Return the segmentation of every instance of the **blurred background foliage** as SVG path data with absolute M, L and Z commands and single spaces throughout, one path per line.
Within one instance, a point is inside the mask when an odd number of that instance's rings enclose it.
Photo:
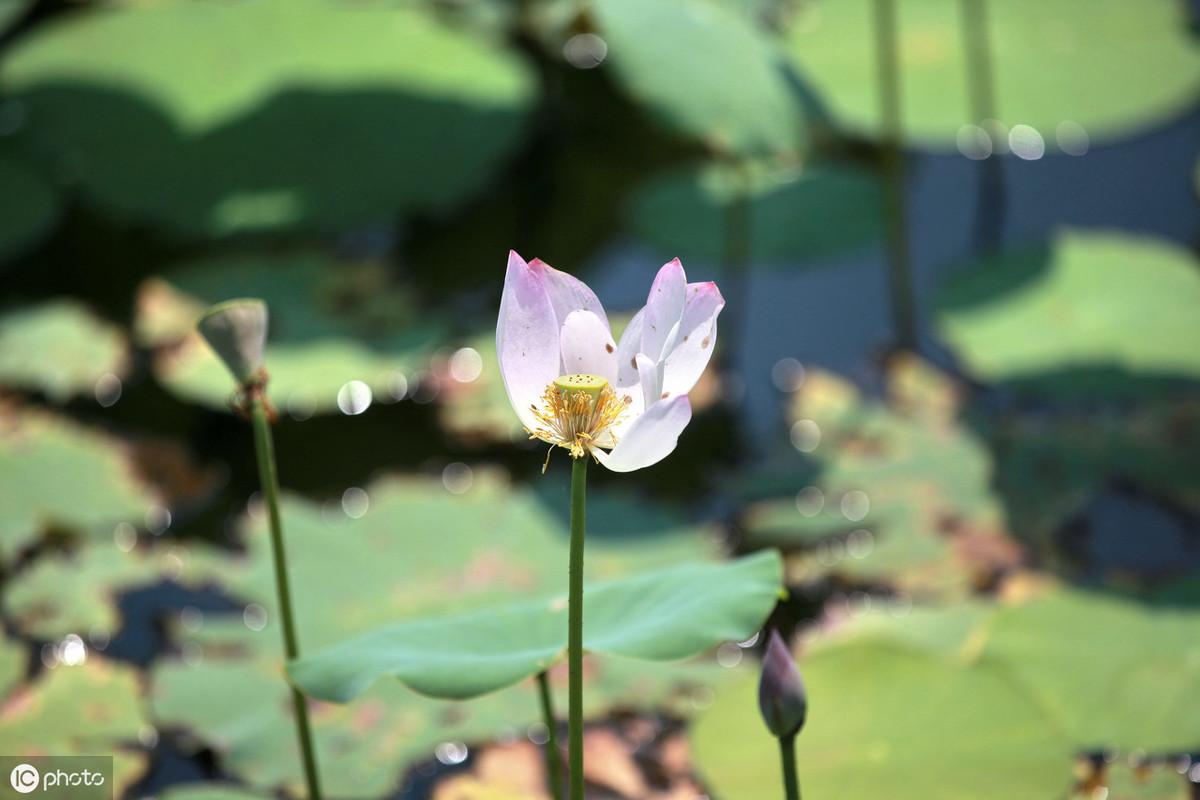
M 272 590 L 248 429 L 227 407 L 231 383 L 191 328 L 204 306 L 232 296 L 260 295 L 272 308 L 268 361 L 303 646 L 314 649 L 380 624 L 557 590 L 565 583 L 565 483 L 558 458 L 545 478 L 503 395 L 491 337 L 507 249 L 578 274 L 596 288 L 622 328 L 660 263 L 679 255 L 694 280 L 718 279 L 727 300 L 715 363 L 691 397 L 698 414 L 668 462 L 632 476 L 594 475 L 588 570 L 597 579 L 779 547 L 791 590 L 770 621 L 793 636 L 813 707 L 799 750 L 805 790 L 815 798 L 1197 798 L 1200 772 L 1200 274 L 1197 270 L 1200 56 L 1197 4 L 1164 0 L 0 0 L 0 753 L 115 753 L 119 797 L 177 800 L 248 800 L 301 790 L 280 669 Z M 588 783 L 596 798 L 776 797 L 775 755 L 752 702 L 758 642 L 750 639 L 681 665 L 589 660 Z M 434 701 L 383 680 L 352 706 L 316 705 L 317 744 L 331 798 L 545 799 L 535 687 L 527 683 L 468 704 Z

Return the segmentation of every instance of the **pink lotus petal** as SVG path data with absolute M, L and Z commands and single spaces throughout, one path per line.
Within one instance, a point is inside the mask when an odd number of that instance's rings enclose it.
M 675 341 L 664 359 L 662 389 L 672 395 L 685 394 L 692 389 L 703 373 L 715 348 L 717 329 L 717 318 L 724 306 L 724 299 L 714 282 L 688 284 L 687 298 Z
M 653 404 L 629 425 L 613 450 L 609 454 L 599 450 L 592 451 L 597 459 L 610 470 L 617 472 L 628 472 L 652 465 L 663 459 L 675 449 L 678 437 L 691 419 L 691 408 L 687 396 L 681 396 Z
M 496 343 L 500 370 L 508 397 L 522 424 L 529 428 L 537 426 L 530 406 L 538 403 L 545 387 L 560 374 L 559 329 L 551 302 L 545 288 L 544 271 L 527 264 L 514 250 L 510 252 L 498 318 Z
M 685 271 L 677 258 L 661 267 L 651 287 L 645 308 L 645 317 L 642 324 L 642 340 L 640 352 L 644 353 L 657 362 L 665 355 L 664 348 L 680 320 L 684 309 L 687 285 Z
M 617 377 L 617 364 L 616 345 L 612 338 L 607 325 L 592 312 L 576 310 L 567 315 L 561 329 L 560 338 L 562 361 L 562 374 L 588 373 L 598 375 L 614 383 Z
M 571 312 L 579 310 L 591 312 L 601 320 L 606 330 L 610 327 L 603 307 L 596 295 L 588 286 L 571 274 L 558 270 L 535 258 L 530 264 L 530 268 L 539 272 L 553 308 L 559 327 L 563 325 Z

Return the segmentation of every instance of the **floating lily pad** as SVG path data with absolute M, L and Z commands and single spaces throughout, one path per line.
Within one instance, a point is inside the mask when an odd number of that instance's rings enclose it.
M 491 608 L 456 617 L 429 618 L 394 623 L 293 663 L 288 669 L 296 685 L 313 697 L 344 703 L 354 698 L 381 676 L 389 673 L 418 692 L 437 697 L 465 699 L 497 690 L 547 669 L 565 656 L 567 641 L 566 596 L 559 594 L 539 600 Z M 769 551 L 728 564 L 696 564 L 679 566 L 586 587 L 584 647 L 587 651 L 669 662 L 693 656 L 725 640 L 742 640 L 756 632 L 779 598 L 782 568 L 776 551 Z
M 227 786 L 210 784 L 179 787 L 167 790 L 161 797 L 165 800 L 266 800 L 264 795 L 233 786 Z
M 725 260 L 728 205 L 744 194 L 747 207 L 750 252 L 756 265 L 783 267 L 801 265 L 823 258 L 877 246 L 882 236 L 882 199 L 878 178 L 865 170 L 847 166 L 826 165 L 809 167 L 799 172 L 771 172 L 742 176 L 727 167 L 713 166 L 686 169 L 648 182 L 634 197 L 626 215 L 630 232 L 668 257 L 699 260 L 717 266 Z
M 987 631 L 985 656 L 1004 660 L 1063 726 L 1081 751 L 1112 747 L 1161 753 L 1191 752 L 1200 740 L 1200 720 L 1187 706 L 1200 688 L 1200 645 L 1195 632 L 1200 629 L 1200 611 L 1149 606 L 1104 594 L 1063 590 L 1024 605 L 1001 609 Z
M 803 793 L 831 800 L 886 796 L 894 800 L 981 800 L 1063 796 L 1071 785 L 1072 753 L 1054 719 L 1002 666 L 991 663 L 962 664 L 926 653 L 866 640 L 817 651 L 799 663 L 809 697 L 808 718 L 796 744 Z M 728 800 L 753 800 L 781 795 L 778 746 L 761 721 L 756 700 L 758 675 L 745 668 L 740 675 L 718 689 L 714 704 L 701 714 L 691 734 L 697 764 L 714 793 Z
M 0 262 L 20 254 L 34 244 L 52 228 L 59 216 L 60 204 L 57 194 L 51 184 L 27 164 L 8 155 L 0 154 L 0 185 L 6 187 L 0 199 L 0 218 L 4 219 L 4 224 L 0 231 Z M 0 3 L 0 31 L 4 26 L 5 6 Z M 10 3 L 10 9 L 18 4 Z
M 116 440 L 52 415 L 0 405 L 0 557 L 9 558 L 24 545 L 34 541 L 47 527 L 109 536 L 115 523 L 126 520 L 141 520 L 155 497 L 148 488 L 135 476 L 127 449 Z
M 86 663 L 75 666 L 59 666 L 42 674 L 39 679 L 8 698 L 0 708 L 0 751 L 13 756 L 60 756 L 83 755 L 112 756 L 114 760 L 115 790 L 119 793 L 135 779 L 145 766 L 145 756 L 129 746 L 136 742 L 144 724 L 137 672 L 131 668 L 89 659 Z
M 3 646 L 0 649 L 0 701 L 11 691 L 24 676 L 28 665 L 28 652 L 20 643 L 6 639 L 0 639 Z
M 337 503 L 323 506 L 294 498 L 283 501 L 284 522 L 302 652 L 308 653 L 384 624 L 423 615 L 454 613 L 521 596 L 539 596 L 566 586 L 567 526 L 531 492 L 514 488 L 494 472 L 476 468 L 471 489 L 455 496 L 431 479 L 387 479 L 366 488 L 368 511 L 352 520 Z M 246 529 L 247 554 L 242 558 L 192 555 L 185 559 L 181 581 L 199 587 L 210 585 L 246 604 L 245 616 L 231 620 L 210 614 L 181 635 L 186 663 L 164 663 L 155 670 L 154 711 L 161 723 L 188 727 L 217 750 L 227 768 L 261 788 L 293 783 L 301 776 L 287 706 L 269 545 L 263 519 L 254 518 Z M 330 794 L 382 794 L 414 760 L 428 758 L 437 742 L 486 739 L 538 721 L 537 695 L 530 682 L 471 704 L 453 704 L 421 697 L 392 682 L 383 682 L 347 708 L 319 706 L 313 716 Z M 596 492 L 586 563 L 590 580 L 602 580 L 712 556 L 710 540 L 678 515 Z M 596 713 L 618 702 L 686 704 L 690 687 L 709 683 L 714 668 L 645 665 L 607 658 L 588 665 L 590 709 Z M 231 686 L 228 697 L 214 698 L 213 686 Z M 620 502 L 623 514 L 603 512 Z
M 890 404 L 868 400 L 846 379 L 818 369 L 809 369 L 803 386 L 793 395 L 789 412 L 794 441 L 811 452 L 783 454 L 746 477 L 742 494 L 752 501 L 739 525 L 750 547 L 776 545 L 792 551 L 798 576 L 834 573 L 861 580 L 888 582 L 908 590 L 960 592 L 976 570 L 988 571 L 996 558 L 1005 559 L 1015 547 L 1000 527 L 1000 507 L 990 490 L 990 460 L 986 445 L 956 420 L 958 403 L 953 382 L 912 359 L 894 363 L 888 380 L 894 391 Z M 909 390 L 919 372 L 926 385 Z
M 173 572 L 172 560 L 178 557 L 166 551 L 158 553 L 126 552 L 111 540 L 90 542 L 80 546 L 74 553 L 56 553 L 43 556 L 14 578 L 5 591 L 5 608 L 23 634 L 51 642 L 73 633 L 85 638 L 110 638 L 118 631 L 120 616 L 116 604 L 118 594 L 125 590 L 158 582 Z
M 0 315 L 0 383 L 11 388 L 40 391 L 56 402 L 61 402 L 76 394 L 94 392 L 98 378 L 110 374 L 120 378 L 125 374 L 127 363 L 125 338 L 116 326 L 100 320 L 80 304 L 69 300 L 56 300 L 33 306 L 22 306 Z
M 1168 378 L 1200 380 L 1200 351 L 1191 345 L 1200 326 L 1200 274 L 1190 253 L 1175 245 L 1153 239 L 1113 234 L 1068 232 L 1057 237 L 1051 244 L 1031 246 L 994 257 L 949 280 L 936 297 L 937 324 L 942 336 L 972 373 L 984 382 L 1012 384 L 1022 390 L 1057 396 L 1093 397 L 1127 393 Z
M 1184 8 L 1172 0 L 1155 0 L 1133 4 L 1120 0 L 1062 0 L 1050 4 L 1029 0 L 985 2 L 994 78 L 995 114 L 1008 126 L 1030 124 L 1052 148 L 1062 122 L 1080 124 L 1093 140 L 1118 138 L 1189 108 L 1200 85 L 1200 50 L 1188 32 Z M 970 116 L 960 0 L 902 0 L 896 3 L 904 123 L 907 134 L 927 145 L 951 148 L 962 124 L 980 122 Z M 874 11 L 869 0 L 820 0 L 803 4 L 792 23 L 787 45 L 803 76 L 828 103 L 833 116 L 855 131 L 877 136 L 881 129 L 874 45 Z
M 267 302 L 270 318 L 266 364 L 270 377 L 268 392 L 281 410 L 302 411 L 307 414 L 334 411 L 339 407 L 339 393 L 351 380 L 365 383 L 376 397 L 389 398 L 398 376 L 425 364 L 442 329 L 427 313 L 417 321 L 416 301 L 403 287 L 396 286 L 378 264 L 344 264 L 312 253 L 290 256 L 240 256 L 184 265 L 163 279 L 153 279 L 144 284 L 139 295 L 137 330 L 141 342 L 159 346 L 155 361 L 155 374 L 173 393 L 211 407 L 225 407 L 235 388 L 229 373 L 194 330 L 195 321 L 208 305 L 234 297 L 259 297 Z
M 175 1 L 158 3 L 116 2 L 59 17 L 17 42 L 0 71 L 7 90 L 29 110 L 20 140 L 33 153 L 76 177 L 88 199 L 112 214 L 194 235 L 219 235 L 306 227 L 327 230 L 387 220 L 403 210 L 445 208 L 480 188 L 519 143 L 534 94 L 531 75 L 518 56 L 482 38 L 450 28 L 423 7 L 387 2 L 344 3 L 333 0 L 267 0 L 245 3 Z
M 608 0 L 591 7 L 599 22 L 598 32 L 607 43 L 607 61 L 620 84 L 637 102 L 644 104 L 669 128 L 718 152 L 745 155 L 797 155 L 805 146 L 804 109 L 798 91 L 790 85 L 786 61 L 770 40 L 756 31 L 741 14 L 710 0 Z

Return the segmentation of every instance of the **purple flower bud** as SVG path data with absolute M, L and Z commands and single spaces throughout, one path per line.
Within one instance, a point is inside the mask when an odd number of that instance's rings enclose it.
M 197 323 L 198 330 L 240 384 L 244 384 L 251 380 L 263 364 L 267 325 L 267 307 L 260 299 L 239 299 L 224 302 L 210 308 Z
M 759 706 L 766 725 L 773 735 L 780 738 L 796 734 L 803 727 L 807 710 L 807 695 L 801 676 L 787 647 L 777 631 L 772 629 L 764 656 L 759 689 Z

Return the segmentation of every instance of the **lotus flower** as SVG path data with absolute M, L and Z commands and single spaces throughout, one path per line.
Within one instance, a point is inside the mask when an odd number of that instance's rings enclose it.
M 536 259 L 527 263 L 516 252 L 510 252 L 497 327 L 497 349 L 502 378 L 511 404 L 530 437 L 567 449 L 575 459 L 590 455 L 611 470 L 625 473 L 655 464 L 673 451 L 679 436 L 692 417 L 687 394 L 702 374 L 715 347 L 717 317 L 725 303 L 714 282 L 689 283 L 678 258 L 663 266 L 652 283 L 645 306 L 631 319 L 618 344 L 614 341 L 605 311 L 593 291 L 579 280 Z

